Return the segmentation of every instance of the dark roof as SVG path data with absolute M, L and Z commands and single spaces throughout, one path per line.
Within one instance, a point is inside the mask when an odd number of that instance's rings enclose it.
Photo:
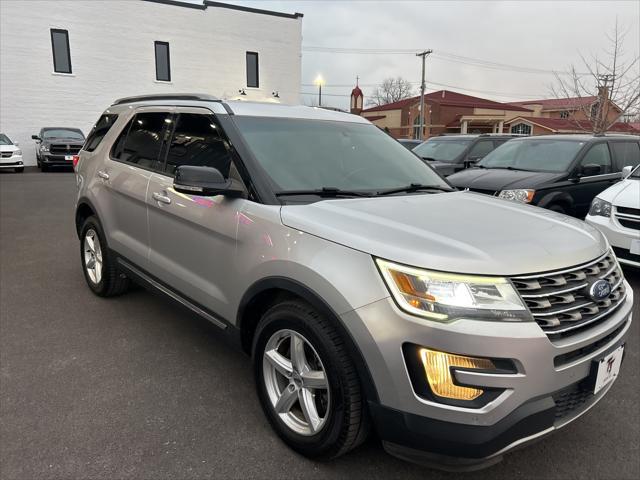
M 592 128 L 592 123 L 587 120 L 577 120 L 556 118 L 534 117 L 525 117 L 519 116 L 504 123 L 511 124 L 516 123 L 520 121 L 524 121 L 538 125 L 553 131 L 573 131 L 577 132 L 588 131 Z M 618 132 L 634 134 L 640 133 L 640 132 L 628 123 L 616 122 L 607 130 L 611 132 Z
M 446 90 L 441 90 L 424 95 L 425 101 L 446 106 L 455 106 L 473 108 L 482 108 L 498 110 L 505 110 L 530 112 L 531 110 L 518 105 L 503 103 Z M 362 112 L 368 112 L 392 110 L 401 109 L 407 106 L 412 105 L 420 101 L 420 95 L 384 105 L 372 107 Z
M 289 18 L 299 18 L 303 17 L 303 14 L 297 12 L 293 14 L 286 13 L 243 6 L 230 4 L 208 0 L 204 0 L 203 3 L 188 3 L 177 0 L 143 0 L 150 2 L 176 6 L 201 10 L 206 10 L 208 7 L 223 8 L 253 13 Z

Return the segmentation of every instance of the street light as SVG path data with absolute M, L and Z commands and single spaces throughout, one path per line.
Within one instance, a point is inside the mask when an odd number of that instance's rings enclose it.
M 314 81 L 315 84 L 318 85 L 318 106 L 322 105 L 321 101 L 322 99 L 322 86 L 325 82 L 322 76 L 319 74 Z

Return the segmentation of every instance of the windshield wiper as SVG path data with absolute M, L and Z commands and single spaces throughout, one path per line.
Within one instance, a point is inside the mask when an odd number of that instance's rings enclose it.
M 288 190 L 275 192 L 275 196 L 286 196 L 309 195 L 316 195 L 322 197 L 327 197 L 332 198 L 343 196 L 368 197 L 372 195 L 371 193 L 351 190 L 345 190 L 333 187 L 323 187 L 319 189 L 297 190 Z
M 506 166 L 502 167 L 487 167 L 485 168 L 494 169 L 504 169 L 512 171 L 530 171 L 532 170 L 521 169 L 523 168 L 518 168 L 511 166 Z
M 427 185 L 412 183 L 410 185 L 382 191 L 378 192 L 378 195 L 388 195 L 396 193 L 400 193 L 404 192 L 408 193 L 415 192 L 421 190 L 435 190 L 443 192 L 452 192 L 456 190 L 450 188 L 437 185 Z
M 424 160 L 429 161 L 438 161 L 435 158 L 431 157 L 420 157 Z

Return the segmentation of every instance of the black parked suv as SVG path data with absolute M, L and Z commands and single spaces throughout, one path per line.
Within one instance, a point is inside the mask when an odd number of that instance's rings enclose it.
M 413 152 L 424 160 L 441 175 L 446 176 L 465 169 L 475 164 L 500 145 L 517 136 L 508 134 L 488 134 L 470 135 L 446 135 L 431 138 L 414 148 Z
M 73 166 L 73 156 L 78 154 L 84 143 L 85 139 L 84 135 L 81 130 L 76 128 L 54 127 L 46 127 L 41 129 L 38 135 L 32 135 L 32 139 L 36 141 L 36 155 L 37 165 L 42 171 L 46 171 L 52 166 Z
M 584 218 L 594 197 L 607 188 L 621 179 L 622 168 L 640 164 L 640 137 L 624 135 L 551 135 L 514 139 L 490 153 L 473 168 L 448 177 L 449 182 L 457 187 L 535 205 L 555 211 Z

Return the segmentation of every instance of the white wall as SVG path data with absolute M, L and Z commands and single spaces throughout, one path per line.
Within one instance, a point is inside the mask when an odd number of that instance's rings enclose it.
M 98 117 L 116 98 L 132 95 L 171 92 L 203 92 L 226 98 L 237 96 L 240 88 L 246 89 L 248 99 L 271 98 L 271 92 L 278 91 L 283 103 L 298 103 L 301 71 L 301 18 L 288 18 L 209 6 L 206 10 L 134 0 L 71 0 L 41 1 L 1 0 L 0 5 L 0 131 L 21 144 L 26 165 L 35 165 L 34 142 L 29 138 L 44 126 L 64 126 L 81 128 L 86 135 Z M 53 73 L 50 28 L 68 29 L 73 73 L 69 75 Z M 155 40 L 170 42 L 171 82 L 156 82 L 154 44 Z M 259 89 L 246 88 L 245 55 L 246 50 L 259 52 Z

